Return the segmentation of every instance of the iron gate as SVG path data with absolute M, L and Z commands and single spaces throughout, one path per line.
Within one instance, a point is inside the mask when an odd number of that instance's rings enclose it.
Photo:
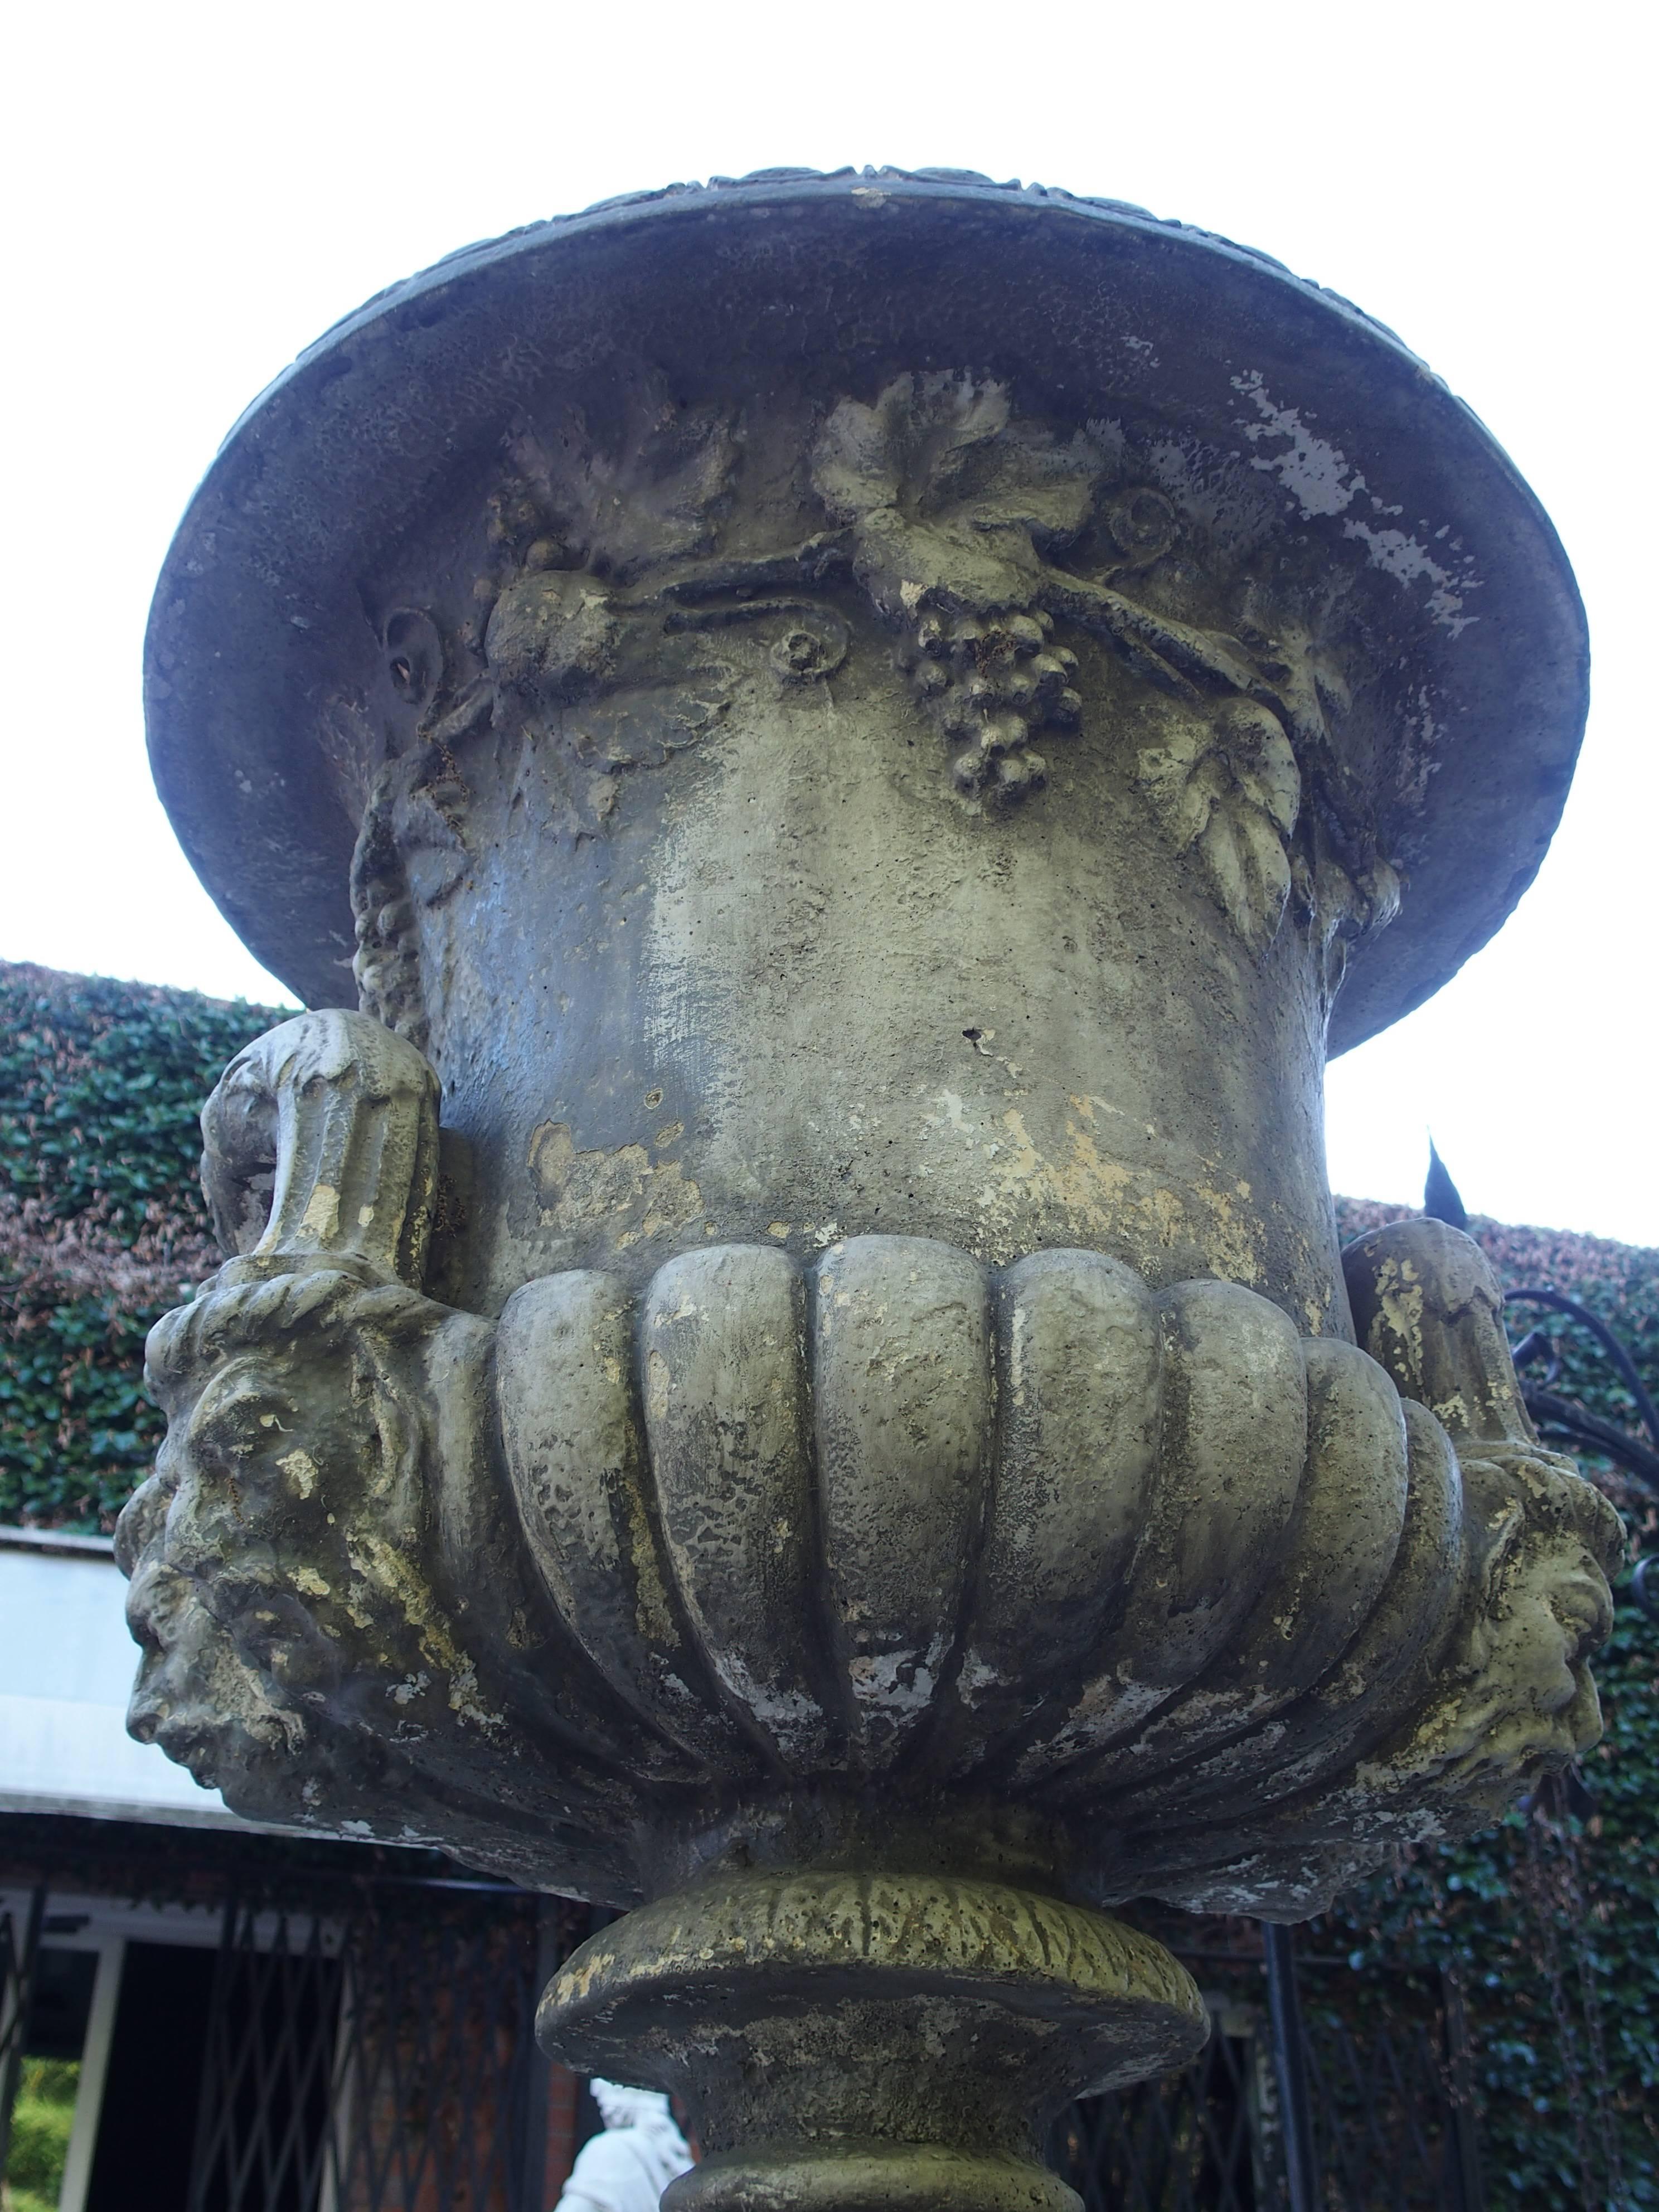
M 1184 2073 L 1072 2106 L 1050 2133 L 1049 2160 L 1082 2197 L 1086 2212 L 1482 2212 L 1472 2081 L 1461 1992 L 1449 1976 L 1431 1989 L 1407 1978 L 1361 2021 L 1337 2004 L 1341 1962 L 1313 1958 L 1293 1968 L 1285 1942 L 1282 1970 L 1291 1977 L 1275 2007 L 1270 1952 L 1181 1954 L 1205 1990 L 1213 2030 L 1202 2054 Z
M 481 1885 L 454 1884 L 379 1889 L 343 1922 L 320 1914 L 283 1918 L 273 1939 L 261 1936 L 255 1905 L 228 1906 L 215 1984 L 187 2212 L 521 2212 L 544 2195 L 546 2066 L 533 2042 L 534 2008 L 543 1982 L 588 1930 L 587 1910 Z

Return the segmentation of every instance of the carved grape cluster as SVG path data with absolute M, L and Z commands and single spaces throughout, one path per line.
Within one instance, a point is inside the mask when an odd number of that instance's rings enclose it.
M 1079 665 L 1074 653 L 1052 645 L 1053 618 L 1042 611 L 954 619 L 931 611 L 921 615 L 900 655 L 914 684 L 949 741 L 962 744 L 953 761 L 954 781 L 965 793 L 1013 800 L 1046 781 L 1047 762 L 1030 744 L 1033 732 L 1041 728 L 1069 734 L 1079 726 L 1082 702 L 1073 683 Z

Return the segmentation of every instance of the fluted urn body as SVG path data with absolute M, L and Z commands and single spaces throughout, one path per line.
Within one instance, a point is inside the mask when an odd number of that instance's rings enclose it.
M 890 175 L 756 183 L 605 210 L 462 255 L 343 325 L 244 421 L 179 533 L 151 629 L 151 738 L 163 796 L 226 912 L 314 1009 L 244 1053 L 208 1106 L 206 1176 L 228 1265 L 151 1343 L 169 1441 L 122 1532 L 145 1658 L 133 1722 L 260 1816 L 440 1840 L 523 1879 L 648 1908 L 554 1990 L 547 2033 L 578 2057 L 690 2085 L 717 2155 L 690 2191 L 723 2203 L 1030 2202 L 1030 2118 L 1080 2087 L 1171 2063 L 1202 2027 L 1179 1970 L 1095 1909 L 1139 1894 L 1297 1917 L 1398 1842 L 1472 1826 L 1595 1731 L 1586 1656 L 1605 1628 L 1611 1510 L 1531 1436 L 1479 1252 L 1436 1224 L 1407 1224 L 1338 1257 L 1320 1137 L 1323 1057 L 1413 1005 L 1496 927 L 1534 869 L 1559 810 L 1583 717 L 1583 622 L 1549 527 L 1484 433 L 1385 332 L 1255 257 L 1119 208 Z M 925 2095 L 890 2062 L 918 2037 L 930 2052 Z

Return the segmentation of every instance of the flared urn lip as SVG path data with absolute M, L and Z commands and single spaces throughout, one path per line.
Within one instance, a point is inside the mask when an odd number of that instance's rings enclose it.
M 270 385 L 234 426 L 178 528 L 154 598 L 144 659 L 149 749 L 158 791 L 192 866 L 243 943 L 310 1006 L 355 1005 L 349 872 L 356 828 L 328 755 L 328 703 L 373 667 L 383 647 L 364 611 L 366 577 L 465 477 L 498 459 L 504 428 L 528 395 L 617 356 L 684 377 L 688 363 L 747 358 L 747 374 L 814 380 L 831 360 L 843 385 L 914 368 L 967 369 L 1008 381 L 1029 404 L 1079 419 L 1125 406 L 1158 411 L 1275 477 L 1296 526 L 1393 577 L 1400 594 L 1400 652 L 1439 732 L 1432 773 L 1378 801 L 1381 841 L 1410 882 L 1398 920 L 1357 947 L 1332 1017 L 1330 1050 L 1347 1050 L 1419 1005 L 1497 931 L 1535 875 L 1565 804 L 1588 708 L 1588 646 L 1583 611 L 1564 550 L 1539 501 L 1480 421 L 1387 328 L 1263 254 L 1125 204 L 951 172 L 787 171 L 631 195 L 465 248 L 380 295 L 333 327 Z

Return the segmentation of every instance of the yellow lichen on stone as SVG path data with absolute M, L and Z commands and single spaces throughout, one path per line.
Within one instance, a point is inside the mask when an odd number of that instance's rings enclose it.
M 506 1726 L 503 1716 L 487 1710 L 478 1699 L 476 1667 L 458 1645 L 452 1628 L 425 1582 L 399 1549 L 374 1531 L 359 1527 L 347 1553 L 355 1572 L 380 1595 L 397 1606 L 433 1668 L 449 1679 L 449 1704 L 453 1711 L 493 1734 Z
M 303 1448 L 296 1447 L 277 1459 L 276 1464 L 289 1474 L 301 1498 L 309 1499 L 317 1484 L 319 1475 L 315 1462 Z
M 683 1227 L 705 1211 L 701 1190 L 678 1162 L 654 1164 L 644 1145 L 635 1142 L 611 1150 L 579 1150 L 568 1122 L 539 1124 L 530 1141 L 528 1164 L 535 1182 L 543 1226 L 574 1237 L 602 1225 L 612 1231 L 619 1248 Z
M 337 1233 L 339 1223 L 339 1193 L 334 1187 L 319 1182 L 312 1193 L 301 1221 L 300 1228 L 324 1243 L 331 1240 Z

